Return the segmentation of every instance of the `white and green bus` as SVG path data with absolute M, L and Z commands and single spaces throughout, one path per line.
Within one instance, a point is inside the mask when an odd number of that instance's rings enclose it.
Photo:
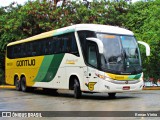
M 53 90 L 62 89 L 74 90 L 74 97 L 77 98 L 81 97 L 82 92 L 87 93 L 100 93 L 104 92 L 108 93 L 110 97 L 114 97 L 118 92 L 135 91 L 142 90 L 143 86 L 143 76 L 141 58 L 140 53 L 137 42 L 132 32 L 123 28 L 105 25 L 89 24 L 78 24 L 67 27 L 47 32 L 25 39 L 13 42 L 7 45 L 6 60 L 6 83 L 8 84 L 15 85 L 17 90 L 21 90 L 25 92 L 34 88 L 53 89 Z M 138 42 L 146 46 L 146 54 L 149 55 L 150 51 L 149 45 L 143 42 Z

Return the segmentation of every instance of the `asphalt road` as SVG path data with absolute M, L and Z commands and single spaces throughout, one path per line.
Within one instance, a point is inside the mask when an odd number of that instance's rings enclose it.
M 160 91 L 158 90 L 144 90 L 140 92 L 136 92 L 128 93 L 130 92 L 124 93 L 119 93 L 117 94 L 115 99 L 113 99 L 109 98 L 107 93 L 89 94 L 83 94 L 82 98 L 80 99 L 74 99 L 72 91 L 68 91 L 64 90 L 59 91 L 58 90 L 59 94 L 56 94 L 46 93 L 41 90 L 37 90 L 33 92 L 26 93 L 17 91 L 13 89 L 0 89 L 0 111 L 160 111 Z M 92 115 L 89 116 L 92 117 Z

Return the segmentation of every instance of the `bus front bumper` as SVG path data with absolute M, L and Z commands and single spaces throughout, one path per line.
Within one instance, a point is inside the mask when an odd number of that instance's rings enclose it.
M 136 83 L 131 83 L 133 84 L 129 83 L 127 82 L 129 81 L 124 81 L 124 84 L 120 83 L 122 84 L 119 83 L 115 84 L 117 83 L 113 83 L 105 80 L 100 80 L 97 85 L 98 86 L 100 86 L 96 89 L 99 90 L 96 92 L 104 92 L 111 93 L 115 92 L 113 93 L 120 92 L 124 92 L 137 91 L 141 91 L 143 88 L 143 84 L 144 86 L 143 80 L 141 80 Z

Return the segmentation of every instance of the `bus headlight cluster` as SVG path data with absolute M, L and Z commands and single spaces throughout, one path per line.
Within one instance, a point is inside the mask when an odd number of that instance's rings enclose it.
M 95 75 L 100 78 L 105 80 L 107 77 L 105 75 L 97 74 Z

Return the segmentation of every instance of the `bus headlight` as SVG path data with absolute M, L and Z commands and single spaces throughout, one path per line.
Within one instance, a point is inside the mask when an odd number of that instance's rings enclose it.
M 97 74 L 95 75 L 101 79 L 104 79 L 104 81 L 107 77 L 105 75 Z

